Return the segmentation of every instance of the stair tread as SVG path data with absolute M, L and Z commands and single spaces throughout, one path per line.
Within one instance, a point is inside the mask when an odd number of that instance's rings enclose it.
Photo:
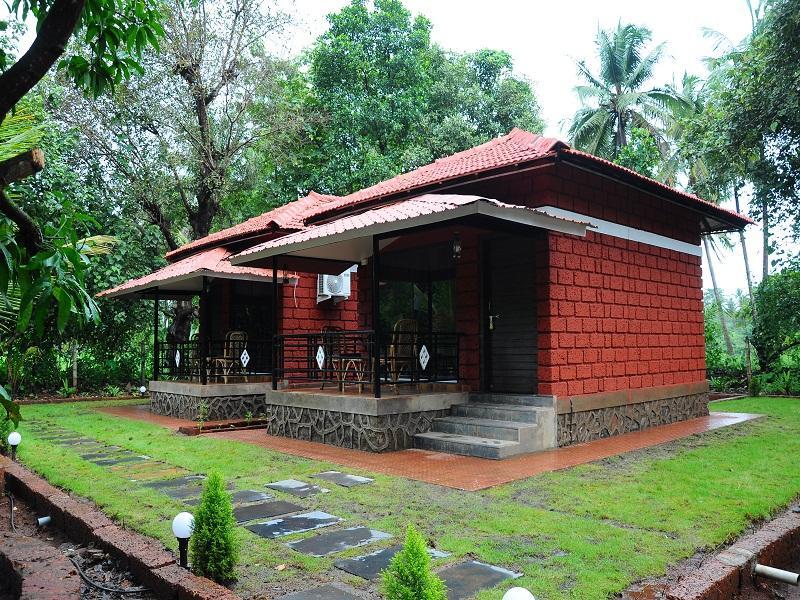
M 469 407 L 473 407 L 493 409 L 510 410 L 521 412 L 535 412 L 552 411 L 552 407 L 545 407 L 529 405 L 507 404 L 487 402 L 468 402 L 457 406 Z
M 434 418 L 434 423 L 443 421 L 446 422 L 467 424 L 471 425 L 501 427 L 516 429 L 527 429 L 539 427 L 536 423 L 532 423 L 479 417 L 459 416 L 446 416 Z
M 459 443 L 468 445 L 498 448 L 520 446 L 519 442 L 507 440 L 499 440 L 491 438 L 478 437 L 460 434 L 455 434 L 430 431 L 428 432 L 416 434 L 415 437 L 420 438 L 436 440 L 440 440 L 453 443 Z

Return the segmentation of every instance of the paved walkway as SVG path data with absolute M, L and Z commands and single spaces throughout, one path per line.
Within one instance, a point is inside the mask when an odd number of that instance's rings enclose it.
M 762 415 L 742 413 L 712 412 L 709 416 L 657 427 L 586 443 L 500 460 L 492 460 L 420 450 L 408 450 L 378 454 L 343 448 L 317 443 L 267 435 L 263 430 L 242 430 L 203 434 L 216 438 L 245 442 L 280 452 L 355 468 L 422 481 L 463 490 L 474 491 L 533 476 L 541 473 L 567 468 L 640 449 L 647 448 L 697 434 L 755 419 Z M 112 407 L 97 409 L 118 416 L 152 422 L 175 430 L 193 422 L 153 414 L 144 406 Z

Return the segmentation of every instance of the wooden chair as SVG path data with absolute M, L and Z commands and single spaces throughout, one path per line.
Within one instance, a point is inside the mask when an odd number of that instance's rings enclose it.
M 396 389 L 400 376 L 403 372 L 407 372 L 413 383 L 417 370 L 416 366 L 418 358 L 419 332 L 418 322 L 414 319 L 400 319 L 394 324 L 387 352 L 386 363 L 390 378 Z
M 238 377 L 243 376 L 246 383 L 247 378 L 243 373 L 243 367 L 241 363 L 240 357 L 242 353 L 247 347 L 247 343 L 248 337 L 246 332 L 239 330 L 232 330 L 227 333 L 223 348 L 223 356 L 219 357 L 213 357 L 212 360 L 215 376 L 222 376 L 224 382 L 228 383 L 228 377 Z

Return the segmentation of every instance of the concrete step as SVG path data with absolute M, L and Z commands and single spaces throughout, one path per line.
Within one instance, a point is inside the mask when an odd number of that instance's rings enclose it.
M 451 406 L 451 414 L 454 416 L 519 422 L 528 423 L 538 423 L 540 415 L 544 418 L 549 417 L 554 409 L 534 406 L 519 405 L 492 403 L 475 403 L 471 402 L 466 404 Z
M 502 440 L 520 442 L 526 435 L 530 435 L 532 431 L 538 427 L 536 423 L 523 423 L 516 421 L 506 421 L 471 417 L 449 416 L 434 419 L 431 431 Z
M 513 394 L 483 393 L 474 392 L 470 394 L 470 401 L 476 403 L 494 403 L 514 405 L 537 406 L 549 408 L 554 407 L 555 403 L 555 396 L 539 395 Z
M 414 436 L 415 448 L 492 459 L 503 459 L 522 452 L 519 442 L 440 432 L 429 431 L 431 432 L 421 433 Z

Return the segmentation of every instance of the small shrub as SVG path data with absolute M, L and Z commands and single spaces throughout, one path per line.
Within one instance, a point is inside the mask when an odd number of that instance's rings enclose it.
M 118 396 L 122 394 L 123 389 L 119 386 L 111 384 L 107 384 L 103 389 L 103 393 L 105 396 L 112 397 Z
M 236 522 L 233 515 L 231 496 L 225 489 L 223 480 L 220 474 L 212 472 L 206 481 L 199 506 L 195 514 L 195 524 L 190 543 L 192 569 L 196 574 L 210 578 L 220 583 L 228 582 L 234 579 L 235 567 L 238 560 L 238 546 L 235 536 Z
M 430 564 L 431 560 L 427 550 L 424 538 L 413 526 L 409 525 L 407 530 L 405 543 L 403 549 L 394 556 L 389 565 L 382 575 L 382 591 L 388 600 L 446 600 L 446 587 L 442 579 L 432 572 Z
M 15 429 L 13 423 L 4 410 L 0 408 L 0 433 L 0 453 L 4 454 L 8 454 L 10 450 L 7 440 L 8 435 Z

